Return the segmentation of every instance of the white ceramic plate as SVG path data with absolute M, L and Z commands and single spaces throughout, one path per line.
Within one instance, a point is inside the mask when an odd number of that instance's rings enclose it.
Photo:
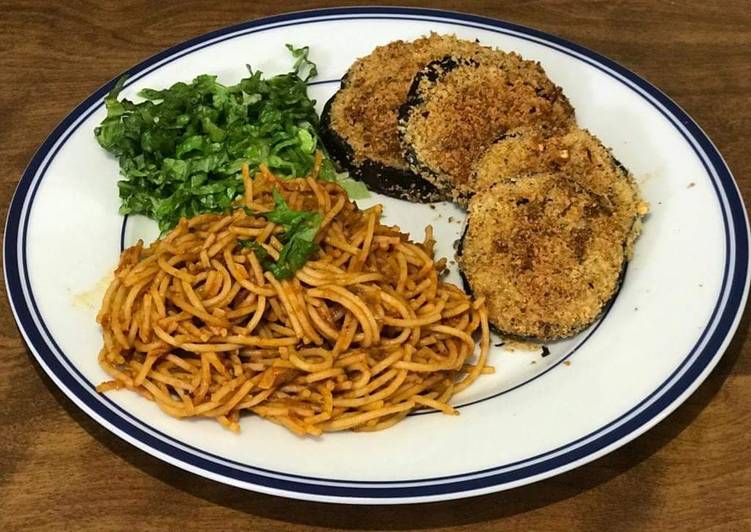
M 551 355 L 494 348 L 490 360 L 498 370 L 456 398 L 462 415 L 450 418 L 436 413 L 413 415 L 393 429 L 378 433 L 337 433 L 304 440 L 254 416 L 242 419 L 242 434 L 233 435 L 212 421 L 178 421 L 163 414 L 155 405 L 131 393 L 96 394 L 94 386 L 106 377 L 95 360 L 102 340 L 94 318 L 103 290 L 123 245 L 157 236 L 152 221 L 118 216 L 118 163 L 97 145 L 92 131 L 105 115 L 102 99 L 113 83 L 101 88 L 66 117 L 38 151 L 20 182 L 9 212 L 5 237 L 5 275 L 13 311 L 27 343 L 45 371 L 78 406 L 111 431 L 149 453 L 196 474 L 244 488 L 301 499 L 363 503 L 402 503 L 463 497 L 510 488 L 554 475 L 595 459 L 636 437 L 669 414 L 698 386 L 716 364 L 737 325 L 746 297 L 748 282 L 748 229 L 745 211 L 732 176 L 714 146 L 694 122 L 662 93 L 634 74 L 589 50 L 534 30 L 476 16 L 419 9 L 345 8 L 281 15 L 220 30 L 169 49 L 131 69 L 124 95 L 132 98 L 141 87 L 159 88 L 208 72 L 231 84 L 244 77 L 247 62 L 269 74 L 286 71 L 291 63 L 283 44 L 308 45 L 321 73 L 309 91 L 322 104 L 337 88 L 339 79 L 354 59 L 391 40 L 415 38 L 431 31 L 449 33 L 519 53 L 541 62 L 552 80 L 561 85 L 575 107 L 579 123 L 599 136 L 634 174 L 652 208 L 619 295 L 603 320 L 573 339 L 550 346 Z M 435 225 L 440 254 L 451 258 L 463 213 L 447 203 L 432 209 L 379 196 L 362 203 L 383 202 L 388 223 L 396 223 L 420 239 L 426 223 Z

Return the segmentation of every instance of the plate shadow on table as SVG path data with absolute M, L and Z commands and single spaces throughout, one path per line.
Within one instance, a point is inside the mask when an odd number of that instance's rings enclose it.
M 310 526 L 362 529 L 396 530 L 415 527 L 425 529 L 487 521 L 526 512 L 570 498 L 611 480 L 650 457 L 682 432 L 712 400 L 734 369 L 743 372 L 746 364 L 739 360 L 749 326 L 749 313 L 745 313 L 736 335 L 717 367 L 693 395 L 664 421 L 634 441 L 602 458 L 574 470 L 543 481 L 511 490 L 462 500 L 395 506 L 382 505 L 365 507 L 354 505 L 334 505 L 293 500 L 250 492 L 196 476 L 163 462 L 132 446 L 106 430 L 81 411 L 55 386 L 30 355 L 36 370 L 58 402 L 74 420 L 103 445 L 133 466 L 173 488 L 215 504 L 264 518 Z M 642 499 L 650 495 L 642 490 L 637 496 Z

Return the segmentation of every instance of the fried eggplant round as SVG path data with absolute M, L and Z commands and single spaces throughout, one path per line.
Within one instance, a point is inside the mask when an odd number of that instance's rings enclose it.
M 524 126 L 532 126 L 546 130 L 567 129 L 574 124 L 574 111 L 561 89 L 549 79 L 539 63 L 525 60 L 514 54 L 498 53 L 472 57 L 448 56 L 430 63 L 416 75 L 403 106 L 399 110 L 398 129 L 404 154 L 412 170 L 457 199 L 468 193 L 471 165 L 491 144 L 508 130 Z
M 501 335 L 535 341 L 548 341 L 571 336 L 594 322 L 618 291 L 626 262 L 624 242 L 607 199 L 558 173 L 542 173 L 513 178 L 495 184 L 475 194 L 469 204 L 467 223 L 458 254 L 458 263 L 466 283 L 474 296 L 486 298 L 490 323 Z
M 451 199 L 450 195 L 412 171 L 404 158 L 397 132 L 397 112 L 406 99 L 415 74 L 428 63 L 449 54 L 473 56 L 491 50 L 472 41 L 461 40 L 454 36 L 433 34 L 410 42 L 398 40 L 376 48 L 368 55 L 355 61 L 344 77 L 340 88 L 326 104 L 321 119 L 322 136 L 332 158 L 341 169 L 349 171 L 352 176 L 365 182 L 371 190 L 410 201 L 425 202 Z

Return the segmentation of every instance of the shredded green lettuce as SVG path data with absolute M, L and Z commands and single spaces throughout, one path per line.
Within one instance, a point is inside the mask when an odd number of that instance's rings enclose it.
M 342 174 L 338 174 L 336 181 L 347 193 L 350 199 L 354 200 L 368 198 L 370 193 L 365 184 L 362 182 L 349 177 L 347 173 Z
M 248 67 L 249 75 L 236 85 L 226 86 L 217 81 L 216 76 L 200 75 L 190 83 L 179 82 L 164 90 L 144 89 L 138 95 L 145 100 L 139 103 L 118 98 L 126 80 L 122 77 L 105 99 L 107 116 L 95 130 L 96 139 L 103 148 L 118 158 L 122 180 L 118 183 L 122 214 L 143 214 L 157 221 L 162 233 L 174 227 L 181 218 L 209 212 L 228 212 L 236 198 L 242 194 L 243 186 L 240 169 L 246 162 L 253 173 L 263 163 L 277 175 L 290 178 L 304 176 L 313 168 L 316 149 L 324 150 L 317 133 L 318 117 L 307 93 L 307 81 L 318 73 L 316 67 L 308 58 L 308 47 L 298 48 L 287 45 L 294 59 L 292 71 L 268 78 Z M 362 187 L 338 177 L 328 156 L 324 155 L 320 179 L 339 182 L 357 196 L 363 193 Z

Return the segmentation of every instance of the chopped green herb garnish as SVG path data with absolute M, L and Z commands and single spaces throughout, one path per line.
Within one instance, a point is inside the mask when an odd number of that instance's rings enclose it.
M 265 248 L 260 244 L 252 240 L 238 239 L 238 245 L 241 247 L 251 249 L 255 254 L 264 269 L 267 270 L 270 268 L 273 263 L 271 257 Z
M 264 213 L 259 214 L 264 217 L 269 221 L 282 226 L 284 229 L 285 233 L 294 232 L 298 226 L 313 219 L 320 214 L 316 212 L 306 211 L 297 211 L 290 209 L 288 205 L 278 190 L 273 189 L 272 194 L 275 204 L 274 210 Z
M 270 222 L 280 225 L 285 231 L 277 237 L 283 244 L 278 260 L 274 262 L 266 250 L 259 244 L 251 240 L 237 240 L 240 246 L 252 249 L 255 253 L 264 269 L 270 271 L 278 279 L 287 279 L 292 277 L 318 249 L 315 239 L 322 220 L 321 214 L 317 212 L 291 210 L 279 191 L 273 190 L 275 207 L 272 211 L 257 214 L 264 217 Z

